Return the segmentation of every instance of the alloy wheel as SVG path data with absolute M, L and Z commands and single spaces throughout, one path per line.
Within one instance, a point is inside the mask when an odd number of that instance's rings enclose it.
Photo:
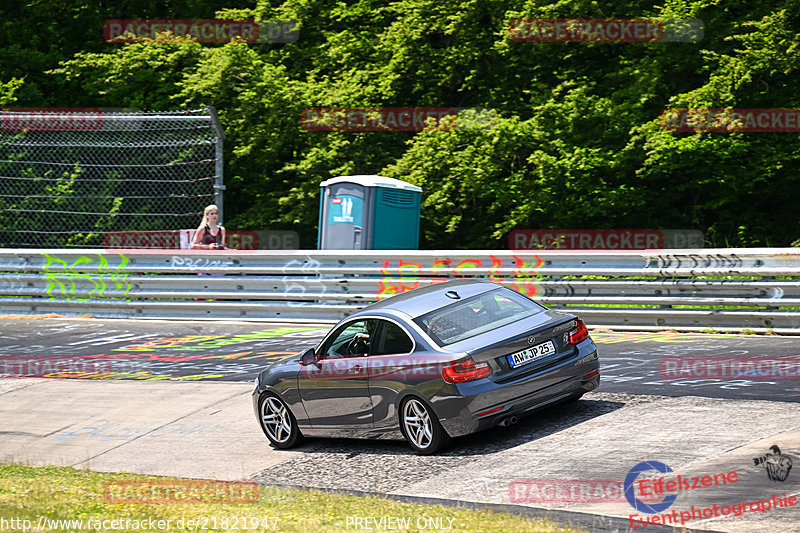
M 262 404 L 262 422 L 263 428 L 270 440 L 277 444 L 285 444 L 292 438 L 293 432 L 293 427 L 291 415 L 285 405 L 280 399 L 270 396 Z
M 405 404 L 403 415 L 403 423 L 409 440 L 419 449 L 423 450 L 429 447 L 433 439 L 433 434 L 434 430 L 429 412 L 421 402 L 413 398 L 408 400 Z

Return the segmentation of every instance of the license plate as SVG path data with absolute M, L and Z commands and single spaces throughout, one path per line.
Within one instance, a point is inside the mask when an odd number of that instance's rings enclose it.
M 545 356 L 555 353 L 555 347 L 552 339 L 545 342 L 507 356 L 510 366 L 513 368 L 520 366 Z

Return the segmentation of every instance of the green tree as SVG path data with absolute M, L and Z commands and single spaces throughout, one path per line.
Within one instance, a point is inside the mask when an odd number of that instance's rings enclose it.
M 0 39 L 0 99 L 16 104 L 136 107 L 146 110 L 216 106 L 225 127 L 226 223 L 230 228 L 298 229 L 303 246 L 314 247 L 321 181 L 336 175 L 383 173 L 423 186 L 423 246 L 429 248 L 504 247 L 507 231 L 520 227 L 657 228 L 695 228 L 705 230 L 710 245 L 787 245 L 800 235 L 797 206 L 798 133 L 677 133 L 661 130 L 658 117 L 667 108 L 722 107 L 796 107 L 800 0 L 754 1 L 732 4 L 716 0 L 667 0 L 660 5 L 631 0 L 596 2 L 472 0 L 445 3 L 433 0 L 282 0 L 260 0 L 256 5 L 187 0 L 158 6 L 146 0 L 119 7 L 66 7 L 54 23 L 43 3 L 32 3 L 31 24 L 18 30 L 20 37 Z M 74 33 L 99 26 L 105 18 L 210 18 L 214 17 L 297 21 L 300 36 L 296 42 L 207 45 L 176 39 L 124 45 L 106 44 L 94 33 L 82 43 Z M 703 20 L 705 31 L 700 43 L 533 43 L 512 41 L 508 29 L 514 18 L 566 18 L 650 17 Z M 477 115 L 463 114 L 453 127 L 414 132 L 304 131 L 298 118 L 305 107 L 423 106 L 476 109 Z M 70 31 L 48 44 L 37 38 L 67 20 Z M 7 30 L 24 18 L 20 5 L 2 11 Z

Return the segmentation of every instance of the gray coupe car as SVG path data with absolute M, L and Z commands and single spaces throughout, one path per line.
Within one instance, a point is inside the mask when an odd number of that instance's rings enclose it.
M 493 282 L 477 280 L 456 280 L 402 293 L 369 306 L 339 322 L 315 348 L 277 361 L 258 374 L 252 402 L 260 425 L 273 447 L 292 448 L 305 436 L 372 438 L 405 438 L 418 454 L 432 454 L 444 448 L 452 438 L 516 422 L 518 418 L 546 405 L 578 398 L 599 385 L 599 362 L 596 348 L 582 320 L 572 314 L 551 310 L 512 290 Z

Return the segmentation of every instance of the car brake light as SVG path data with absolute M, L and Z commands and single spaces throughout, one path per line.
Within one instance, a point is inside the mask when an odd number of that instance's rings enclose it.
M 568 342 L 571 344 L 577 344 L 589 337 L 589 333 L 586 327 L 584 322 L 580 319 L 577 320 L 577 325 L 574 329 L 569 332 L 568 337 Z
M 450 383 L 462 383 L 484 378 L 492 373 L 490 366 L 485 362 L 476 364 L 470 357 L 469 359 L 443 367 L 441 373 L 445 382 Z

